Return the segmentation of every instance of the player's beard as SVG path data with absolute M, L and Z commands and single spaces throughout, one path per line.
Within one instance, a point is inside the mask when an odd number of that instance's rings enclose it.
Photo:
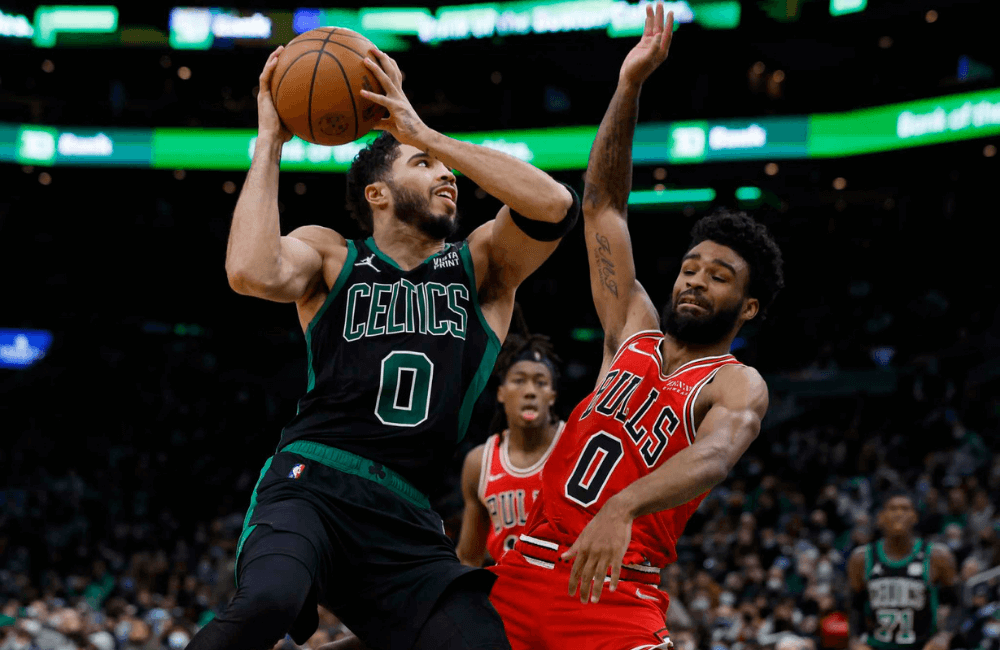
M 733 307 L 712 312 L 702 316 L 689 313 L 680 313 L 674 308 L 672 299 L 664 307 L 662 314 L 662 326 L 665 332 L 677 340 L 686 343 L 698 345 L 707 345 L 717 343 L 729 334 L 733 329 L 737 321 L 742 305 L 738 304 Z
M 429 198 L 421 195 L 414 191 L 387 182 L 393 195 L 395 216 L 404 223 L 412 225 L 428 237 L 435 240 L 444 240 L 455 234 L 458 228 L 458 214 L 453 217 L 446 214 L 436 214 L 432 212 Z

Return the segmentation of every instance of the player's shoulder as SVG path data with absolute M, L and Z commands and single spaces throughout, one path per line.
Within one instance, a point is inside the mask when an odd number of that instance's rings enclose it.
M 466 467 L 473 466 L 478 468 L 481 464 L 484 457 L 487 444 L 491 439 L 474 447 L 466 454 L 464 462 Z
M 307 225 L 296 228 L 287 235 L 304 242 L 321 252 L 332 252 L 337 249 L 346 249 L 348 240 L 339 233 L 331 228 L 315 225 Z
M 707 387 L 706 395 L 710 400 L 723 399 L 728 402 L 737 402 L 765 409 L 769 401 L 769 394 L 766 382 L 757 370 L 750 366 L 731 363 L 720 367 Z
M 750 389 L 767 391 L 767 385 L 762 375 L 755 368 L 739 363 L 729 363 L 720 367 L 716 375 L 716 379 L 722 383 L 736 385 L 740 385 Z

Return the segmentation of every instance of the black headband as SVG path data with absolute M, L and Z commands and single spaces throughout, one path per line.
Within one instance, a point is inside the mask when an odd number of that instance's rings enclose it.
M 553 380 L 554 382 L 556 375 L 556 370 L 552 361 L 544 354 L 532 349 L 529 347 L 524 350 L 515 358 L 511 361 L 511 367 L 518 362 L 523 361 L 528 361 L 542 363 L 548 367 Z

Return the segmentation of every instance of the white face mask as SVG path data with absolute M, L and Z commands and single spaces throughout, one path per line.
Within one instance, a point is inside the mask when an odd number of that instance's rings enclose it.
M 171 633 L 168 637 L 168 643 L 170 648 L 174 650 L 180 650 L 186 646 L 190 640 L 190 637 L 183 631 L 178 630 Z
M 769 578 L 766 584 L 768 589 L 772 591 L 778 591 L 782 588 L 783 584 L 782 580 L 778 578 Z

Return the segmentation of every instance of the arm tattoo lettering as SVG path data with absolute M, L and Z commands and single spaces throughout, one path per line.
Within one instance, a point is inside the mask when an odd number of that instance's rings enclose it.
M 598 245 L 594 247 L 595 263 L 601 283 L 606 289 L 610 293 L 617 298 L 618 294 L 615 265 L 611 258 L 611 248 L 608 238 L 603 236 L 599 233 L 595 233 L 595 238 Z

